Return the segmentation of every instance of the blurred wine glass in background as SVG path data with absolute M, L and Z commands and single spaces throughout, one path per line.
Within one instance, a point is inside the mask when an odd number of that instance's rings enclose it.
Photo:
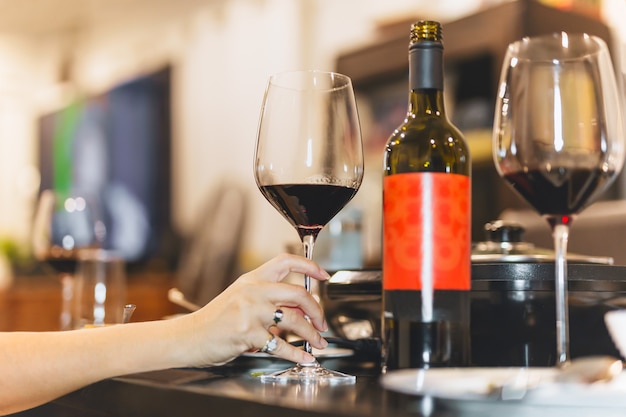
M 56 191 L 47 189 L 43 191 L 39 198 L 35 213 L 33 225 L 33 253 L 36 259 L 41 262 L 59 276 L 62 289 L 62 301 L 60 321 L 60 330 L 66 330 L 73 328 L 71 309 L 74 275 L 78 261 L 83 251 L 102 247 L 106 236 L 106 230 L 104 222 L 98 212 L 95 197 L 90 195 Z

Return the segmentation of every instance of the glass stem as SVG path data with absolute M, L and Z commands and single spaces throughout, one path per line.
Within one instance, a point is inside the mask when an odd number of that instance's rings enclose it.
M 565 224 L 556 224 L 553 228 L 553 234 L 555 250 L 555 287 L 556 309 L 556 331 L 557 353 L 557 366 L 564 365 L 569 359 L 569 324 L 568 301 L 567 261 L 567 246 L 569 234 L 569 226 Z
M 72 320 L 72 302 L 74 290 L 74 277 L 69 274 L 61 274 L 60 280 L 62 289 L 62 301 L 60 319 L 60 330 L 71 330 L 73 325 Z
M 311 261 L 315 242 L 315 236 L 311 234 L 303 236 L 302 241 L 303 242 L 304 256 Z M 304 276 L 304 286 L 307 292 L 311 293 L 311 277 L 306 274 Z M 307 353 L 311 353 L 312 349 L 309 342 L 305 340 L 304 343 L 304 349 Z M 308 321 L 308 315 L 306 318 Z

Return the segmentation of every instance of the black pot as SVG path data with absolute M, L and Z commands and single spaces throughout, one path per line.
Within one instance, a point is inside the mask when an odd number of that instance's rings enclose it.
M 554 262 L 503 262 L 499 263 L 472 263 L 471 315 L 472 366 L 553 366 L 556 362 L 556 348 L 554 278 Z M 573 358 L 590 355 L 611 355 L 619 357 L 618 352 L 611 340 L 604 322 L 604 314 L 611 309 L 626 308 L 626 267 L 598 264 L 579 264 L 570 262 L 568 266 L 570 329 L 570 353 Z M 341 337 L 352 339 L 364 337 L 380 337 L 382 280 L 380 270 L 362 271 L 339 271 L 324 285 L 322 291 L 324 306 L 331 328 Z
M 556 364 L 556 314 L 554 288 L 554 263 L 496 263 L 492 264 L 476 264 L 472 265 L 471 318 L 472 356 L 473 364 L 480 366 L 550 366 Z M 605 313 L 613 309 L 626 307 L 626 267 L 606 265 L 569 263 L 568 270 L 570 341 L 570 351 L 572 358 L 590 355 L 611 355 L 619 358 L 619 353 L 613 343 L 604 322 Z

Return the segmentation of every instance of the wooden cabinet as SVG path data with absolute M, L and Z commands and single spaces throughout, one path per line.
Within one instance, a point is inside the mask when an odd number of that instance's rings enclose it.
M 61 310 L 61 285 L 58 278 L 53 275 L 18 276 L 11 287 L 0 291 L 0 331 L 51 331 L 59 329 L 59 318 Z M 157 320 L 167 316 L 183 312 L 180 308 L 169 302 L 167 298 L 167 292 L 172 286 L 172 278 L 169 274 L 159 273 L 148 273 L 144 274 L 129 275 L 127 279 L 127 302 L 137 304 L 137 309 L 130 321 L 140 321 Z
M 603 38 L 611 48 L 612 44 L 611 33 L 607 26 L 598 20 L 587 16 L 555 9 L 532 0 L 507 2 L 452 22 L 442 22 L 445 53 L 447 109 L 454 122 L 465 134 L 470 146 L 473 162 L 473 219 L 472 232 L 474 241 L 482 240 L 483 226 L 486 222 L 496 219 L 503 209 L 529 207 L 497 175 L 491 156 L 491 133 L 496 92 L 501 66 L 508 44 L 524 37 L 563 31 L 588 33 Z M 387 27 L 376 42 L 342 54 L 337 58 L 336 69 L 352 78 L 358 98 L 363 128 L 367 151 L 378 155 L 381 161 L 384 142 L 395 126 L 400 124 L 406 112 L 408 67 L 408 36 L 411 22 L 416 18 Z M 615 186 L 604 198 L 620 196 Z

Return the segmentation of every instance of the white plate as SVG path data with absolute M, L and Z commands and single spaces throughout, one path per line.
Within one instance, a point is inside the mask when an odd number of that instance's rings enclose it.
M 593 384 L 555 383 L 553 379 L 557 371 L 552 368 L 445 368 L 425 370 L 410 369 L 391 371 L 382 376 L 381 383 L 387 389 L 407 394 L 433 397 L 454 402 L 492 404 L 507 404 L 574 408 L 587 407 L 600 409 L 621 408 L 622 415 L 626 415 L 626 376 L 624 372 L 610 382 L 601 382 Z M 507 384 L 513 384 L 518 395 L 509 400 L 503 400 L 497 393 L 497 388 Z

